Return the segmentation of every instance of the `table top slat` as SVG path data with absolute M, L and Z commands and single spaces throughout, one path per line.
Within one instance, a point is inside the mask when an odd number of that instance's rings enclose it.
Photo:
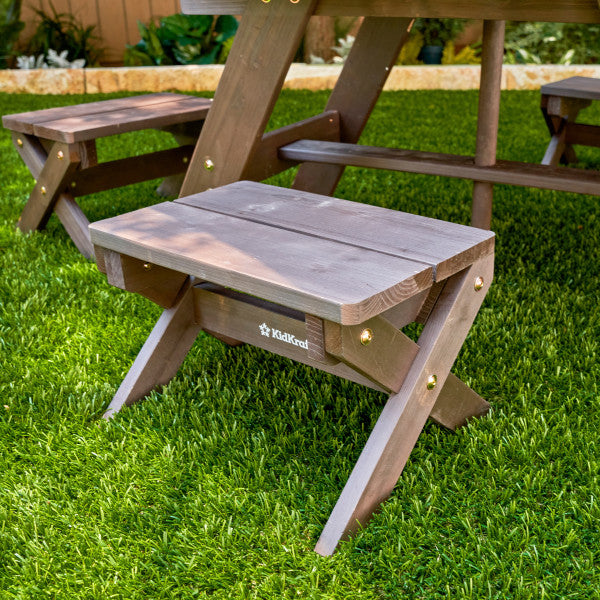
M 431 286 L 433 279 L 432 269 L 429 265 L 354 246 L 334 240 L 318 238 L 313 236 L 173 202 L 167 202 L 95 223 L 90 226 L 91 238 L 95 245 L 184 273 L 326 319 L 346 324 L 360 323 Z
M 541 87 L 541 94 L 546 95 L 593 100 L 600 100 L 600 79 L 578 76 L 574 76 L 557 82 L 546 84 Z
M 310 235 L 328 239 L 430 265 L 434 270 L 436 279 L 444 279 L 468 266 L 480 257 L 494 251 L 494 236 L 492 232 L 361 203 L 250 182 L 242 181 L 202 193 L 178 199 L 176 202 Z

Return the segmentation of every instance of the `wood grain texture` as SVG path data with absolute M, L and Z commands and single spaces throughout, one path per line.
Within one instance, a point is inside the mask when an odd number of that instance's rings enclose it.
M 194 321 L 193 293 L 190 281 L 184 287 L 176 305 L 164 311 L 149 336 L 111 402 L 103 418 L 108 419 L 113 417 L 124 405 L 128 405 L 140 399 L 156 388 L 167 384 L 176 374 L 200 331 L 200 327 Z
M 336 323 L 324 321 L 325 345 L 326 351 L 337 359 L 378 384 L 386 390 L 397 392 L 400 388 L 412 363 L 418 352 L 418 346 L 397 328 L 392 325 L 380 315 L 358 325 L 350 326 L 342 326 Z M 361 334 L 368 329 L 372 334 L 372 341 L 365 346 L 361 341 Z
M 444 279 L 468 265 L 481 255 L 491 252 L 494 246 L 494 235 L 468 227 L 364 204 L 309 193 L 249 182 L 236 183 L 201 194 L 179 199 L 175 202 L 309 235 L 316 238 L 333 239 L 343 243 L 431 265 L 437 279 Z
M 44 227 L 52 211 L 54 204 L 58 197 L 66 188 L 73 174 L 80 164 L 79 146 L 75 145 L 68 145 L 57 141 L 52 147 L 34 188 L 23 210 L 17 225 L 19 229 L 25 233 L 36 229 L 40 229 Z
M 419 351 L 399 392 L 391 396 L 383 410 L 332 512 L 315 548 L 318 553 L 325 555 L 332 554 L 340 540 L 365 524 L 381 502 L 388 497 L 396 483 L 447 378 L 451 367 L 466 337 L 491 281 L 493 274 L 493 255 L 482 259 L 464 271 L 453 276 L 447 283 L 419 339 Z M 474 290 L 473 284 L 476 276 L 483 276 L 485 283 L 484 288 L 478 292 Z M 432 390 L 427 387 L 428 377 L 433 374 L 437 375 L 437 384 Z
M 205 99 L 188 96 L 181 96 L 164 102 L 156 103 L 141 107 L 129 107 L 80 116 L 69 116 L 54 120 L 46 120 L 33 125 L 33 133 L 39 137 L 71 143 L 104 137 L 117 134 L 151 128 L 158 128 L 187 121 L 194 121 L 205 118 L 211 103 Z
M 75 245 L 84 257 L 94 260 L 94 249 L 89 236 L 89 221 L 70 193 L 60 193 L 54 206 L 54 211 L 63 225 L 65 229 Z
M 257 148 L 251 163 L 241 178 L 250 180 L 261 181 L 294 166 L 296 162 L 283 160 L 279 157 L 278 149 L 282 146 L 301 139 L 309 139 L 339 141 L 340 137 L 340 126 L 339 113 L 335 111 L 326 111 L 324 113 L 270 132 L 264 135 L 261 143 Z
M 314 7 L 316 0 L 304 0 L 298 3 L 280 2 L 265 3 L 261 0 L 249 0 L 230 52 L 228 60 L 214 98 L 214 105 L 209 113 L 201 133 L 180 194 L 184 196 L 239 180 L 248 169 L 254 154 L 260 145 L 265 128 L 286 75 Z M 205 168 L 205 161 L 211 159 L 213 167 L 210 171 Z
M 474 162 L 476 166 L 491 166 L 495 164 L 496 157 L 499 117 L 502 68 L 504 49 L 505 22 L 485 20 L 483 30 L 482 56 L 478 110 L 478 121 Z M 493 185 L 489 182 L 475 181 L 473 187 L 472 216 L 472 225 L 484 229 L 489 229 L 491 225 L 493 197 Z
M 35 180 L 39 178 L 48 155 L 46 151 L 38 139 L 34 136 L 16 132 L 12 132 L 12 137 L 13 143 L 18 153 L 25 164 L 28 168 Z
M 177 202 L 167 202 L 89 225 L 93 244 L 250 294 L 327 319 L 348 324 L 360 323 L 430 286 L 432 281 L 432 270 L 429 265 L 327 239 L 320 238 L 192 207 Z
M 326 110 L 336 110 L 340 115 L 340 141 L 350 143 L 357 142 L 378 99 L 389 74 L 406 39 L 412 19 L 402 18 L 398 19 L 369 17 L 363 21 L 342 71 L 328 101 Z M 299 169 L 293 185 L 296 189 L 329 195 L 333 194 L 344 170 L 344 165 L 322 164 L 302 164 Z
M 76 172 L 69 183 L 71 195 L 77 197 L 141 182 L 150 179 L 166 177 L 179 173 L 184 173 L 187 169 L 194 147 L 190 145 L 153 152 L 152 153 L 105 162 Z
M 286 159 L 302 161 L 326 162 L 356 166 L 461 178 L 488 182 L 595 195 L 600 195 L 600 173 L 578 169 L 561 168 L 551 169 L 535 164 L 515 161 L 499 160 L 492 166 L 476 166 L 472 157 L 447 154 L 336 143 L 302 140 L 280 149 L 280 154 Z
M 119 114 L 123 111 L 127 111 L 124 115 L 133 115 L 137 113 L 142 118 L 146 110 L 151 111 L 166 103 L 174 110 L 179 102 L 184 101 L 186 104 L 190 102 L 196 103 L 198 108 L 207 112 L 211 105 L 211 99 L 196 98 L 190 95 L 167 93 L 152 93 L 133 97 L 99 101 L 68 106 L 4 115 L 2 121 L 4 127 L 11 130 L 34 135 L 36 125 L 41 127 L 46 123 L 56 123 L 56 127 L 60 127 L 60 122 L 65 119 L 65 125 L 71 127 L 79 120 L 83 121 L 86 117 L 94 120 L 103 117 L 108 120 L 111 112 Z M 48 138 L 57 141 L 68 141 L 63 139 Z
M 575 76 L 541 86 L 541 91 L 542 95 L 584 99 L 591 100 L 600 100 L 600 79 L 577 76 Z
M 171 308 L 175 304 L 188 277 L 184 274 L 156 265 L 135 259 L 128 256 L 121 255 L 108 249 L 103 249 L 103 263 L 108 282 L 118 288 L 137 293 L 151 300 L 163 308 Z
M 444 0 L 433 3 L 426 0 L 320 0 L 315 11 L 317 15 L 340 16 L 377 16 L 447 18 L 505 20 L 600 23 L 600 11 L 597 0 L 571 0 L 567 1 L 555 0 L 531 0 L 524 2 L 517 0 L 505 0 L 501 2 L 494 0 Z M 182 12 L 190 14 L 243 14 L 248 0 L 181 0 Z

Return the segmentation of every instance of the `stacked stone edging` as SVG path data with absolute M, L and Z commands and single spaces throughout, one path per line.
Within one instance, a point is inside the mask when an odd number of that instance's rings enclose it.
M 223 69 L 223 65 L 211 65 L 203 66 L 189 65 L 166 67 L 129 67 L 78 69 L 0 70 L 0 93 L 65 94 L 105 93 L 121 91 L 140 92 L 149 92 L 176 90 L 181 91 L 215 91 Z M 479 89 L 479 65 L 453 65 L 449 66 L 397 66 L 393 68 L 384 90 L 407 90 L 430 89 L 461 90 Z M 502 74 L 502 90 L 534 90 L 547 83 L 575 75 L 600 78 L 600 65 L 505 65 Z M 341 65 L 307 65 L 298 63 L 292 65 L 285 81 L 285 88 L 292 89 L 327 90 L 333 87 L 341 70 Z

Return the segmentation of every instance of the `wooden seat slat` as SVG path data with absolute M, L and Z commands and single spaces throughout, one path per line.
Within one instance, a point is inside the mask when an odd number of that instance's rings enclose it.
M 120 110 L 134 108 L 142 108 L 172 101 L 178 98 L 188 98 L 192 96 L 170 93 L 152 93 L 131 97 L 97 101 L 75 105 L 59 107 L 6 115 L 2 116 L 2 123 L 5 128 L 23 133 L 32 134 L 34 125 L 46 122 L 59 120 L 64 118 L 79 117 L 109 112 L 113 110 Z
M 188 96 L 176 98 L 163 102 L 142 107 L 124 108 L 94 114 L 79 116 L 71 116 L 52 121 L 46 121 L 33 126 L 34 134 L 39 137 L 69 143 L 79 142 L 142 129 L 162 127 L 205 118 L 210 107 L 210 100 Z
M 180 198 L 176 202 L 249 220 L 336 241 L 430 265 L 434 268 L 436 279 L 444 279 L 471 264 L 480 256 L 490 253 L 494 246 L 494 235 L 490 232 L 458 224 L 445 222 L 375 206 L 283 188 L 268 187 L 254 182 L 238 182 L 222 188 L 217 188 L 206 193 Z
M 92 242 L 97 246 L 184 273 L 326 319 L 344 324 L 360 323 L 431 286 L 433 281 L 433 270 L 429 265 L 333 240 L 313 236 L 173 202 L 167 202 L 90 225 Z
M 541 87 L 541 93 L 544 95 L 593 100 L 600 100 L 600 79 L 579 76 L 575 76 L 556 82 L 546 84 Z

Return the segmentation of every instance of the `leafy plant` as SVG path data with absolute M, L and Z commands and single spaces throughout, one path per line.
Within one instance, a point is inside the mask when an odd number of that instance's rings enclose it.
M 464 27 L 464 22 L 459 20 L 451 19 L 433 19 L 417 18 L 413 27 L 413 31 L 419 32 L 423 37 L 423 45 L 428 46 L 444 46 L 449 42 L 453 40 Z
M 83 26 L 71 13 L 58 13 L 51 2 L 52 15 L 37 8 L 36 12 L 40 19 L 34 34 L 27 44 L 26 53 L 32 55 L 43 54 L 47 59 L 50 48 L 61 54 L 66 50 L 69 61 L 74 61 L 83 58 L 88 66 L 97 64 L 103 50 L 96 45 L 98 39 L 94 32 L 95 25 Z
M 25 24 L 19 20 L 22 0 L 11 0 L 5 10 L 1 11 L 3 19 L 0 23 L 0 68 L 7 68 L 11 59 L 14 55 L 14 47 L 19 35 Z
M 134 46 L 128 45 L 124 58 L 125 65 L 140 66 L 186 64 L 210 64 L 224 61 L 231 47 L 232 39 L 237 30 L 238 23 L 235 17 L 226 15 L 220 16 L 192 15 L 175 14 L 161 19 L 158 25 L 151 22 L 147 26 L 138 21 L 138 27 L 142 39 Z
M 458 52 L 456 52 L 454 42 L 450 40 L 444 48 L 442 59 L 442 64 L 481 64 L 481 58 L 478 52 L 478 48 L 468 45 L 464 47 Z

